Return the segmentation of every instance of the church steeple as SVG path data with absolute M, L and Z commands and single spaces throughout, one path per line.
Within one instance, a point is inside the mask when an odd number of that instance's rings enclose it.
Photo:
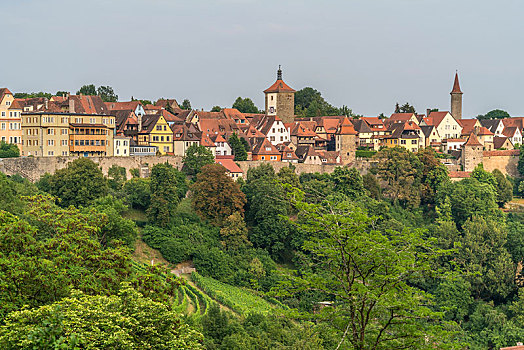
M 279 67 L 277 71 L 277 80 L 282 80 L 282 74 L 281 65 L 279 65 Z
M 450 94 L 451 96 L 451 114 L 454 118 L 458 120 L 462 118 L 462 97 L 463 93 L 460 88 L 458 73 L 459 72 L 456 72 L 454 81 L 453 88 Z

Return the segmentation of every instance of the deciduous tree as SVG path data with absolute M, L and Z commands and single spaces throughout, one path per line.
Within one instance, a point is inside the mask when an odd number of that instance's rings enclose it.
M 214 164 L 214 157 L 211 151 L 204 146 L 200 145 L 191 145 L 187 150 L 185 155 L 183 159 L 183 171 L 188 175 L 192 176 L 196 176 L 199 172 L 202 167 L 208 164 Z
M 151 202 L 147 211 L 148 219 L 154 224 L 165 227 L 170 221 L 179 201 L 179 196 L 177 186 L 177 178 L 175 170 L 170 164 L 166 163 L 153 165 L 150 178 Z

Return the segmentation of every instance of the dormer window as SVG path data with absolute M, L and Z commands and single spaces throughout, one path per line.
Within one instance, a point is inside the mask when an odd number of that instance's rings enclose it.
M 271 151 L 271 147 L 266 147 L 265 150 L 267 151 Z

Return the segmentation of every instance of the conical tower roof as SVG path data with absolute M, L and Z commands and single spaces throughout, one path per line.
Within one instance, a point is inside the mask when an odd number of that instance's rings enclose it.
M 458 74 L 458 72 L 457 71 L 455 77 L 454 81 L 453 90 L 452 88 L 451 94 L 461 94 L 463 93 L 460 88 Z
M 476 135 L 472 132 L 469 137 L 466 143 L 465 142 L 465 146 L 482 146 L 482 145 L 479 141 Z

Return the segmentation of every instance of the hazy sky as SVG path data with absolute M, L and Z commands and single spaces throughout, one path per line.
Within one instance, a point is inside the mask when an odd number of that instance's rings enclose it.
M 189 98 L 194 108 L 229 107 L 237 96 L 250 97 L 262 109 L 264 101 L 262 91 L 275 81 L 277 65 L 282 64 L 284 80 L 297 90 L 310 85 L 320 91 L 327 100 L 336 106 L 347 105 L 357 113 L 367 115 L 390 114 L 396 102 L 410 101 L 420 112 L 429 107 L 448 111 L 454 72 L 458 68 L 464 95 L 463 115 L 470 118 L 495 108 L 505 109 L 513 115 L 524 115 L 524 20 L 524 0 L 365 0 L 315 1 L 241 0 L 0 0 L 0 25 L 3 41 L 0 63 L 0 85 L 15 91 L 77 91 L 82 84 L 111 85 L 123 101 L 131 98 L 156 99 L 160 97 Z

